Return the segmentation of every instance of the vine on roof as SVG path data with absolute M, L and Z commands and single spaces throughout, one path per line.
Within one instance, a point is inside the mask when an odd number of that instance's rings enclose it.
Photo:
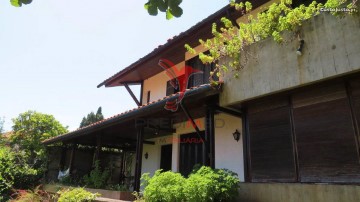
M 352 1 L 346 5 L 347 0 L 329 0 L 324 4 L 318 3 L 314 1 L 307 6 L 303 5 L 293 8 L 292 6 L 292 0 L 283 0 L 279 3 L 274 3 L 269 6 L 266 11 L 258 13 L 256 17 L 251 14 L 252 8 L 252 4 L 248 2 L 235 3 L 235 1 L 231 0 L 230 5 L 235 7 L 235 9 L 242 12 L 246 17 L 246 22 L 240 22 L 236 27 L 230 19 L 224 17 L 220 19 L 224 26 L 219 28 L 215 22 L 212 26 L 212 33 L 215 38 L 204 40 L 200 39 L 200 44 L 204 47 L 209 50 L 208 53 L 199 52 L 199 57 L 203 63 L 215 63 L 216 69 L 210 73 L 210 80 L 214 83 L 218 82 L 212 79 L 213 76 L 220 77 L 229 70 L 241 70 L 247 62 L 249 54 L 245 49 L 250 45 L 265 38 L 272 37 L 276 42 L 283 43 L 284 41 L 282 35 L 282 31 L 290 31 L 296 34 L 298 29 L 304 21 L 309 19 L 319 14 L 322 9 L 335 9 L 345 5 L 345 8 L 351 9 L 356 11 L 357 5 L 357 0 Z M 195 49 L 186 44 L 185 47 L 189 53 L 196 54 Z M 219 60 L 226 57 L 232 58 L 223 64 L 218 64 Z M 336 16 L 342 16 L 344 12 L 332 11 L 331 13 Z M 235 71 L 233 76 L 238 77 L 238 71 Z

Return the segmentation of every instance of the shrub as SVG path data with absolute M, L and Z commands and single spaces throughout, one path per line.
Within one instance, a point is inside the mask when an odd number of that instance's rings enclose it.
M 182 175 L 178 173 L 174 173 L 170 171 L 164 172 L 160 172 L 163 170 L 157 170 L 152 178 L 149 175 L 149 173 L 145 173 L 142 177 L 142 180 L 144 180 L 143 184 L 145 188 L 143 195 L 145 201 L 167 202 L 170 201 L 181 201 L 185 198 L 184 191 L 184 186 L 186 179 Z
M 210 201 L 230 201 L 234 199 L 238 194 L 239 180 L 236 173 L 230 171 L 225 169 L 213 169 L 204 166 L 192 174 L 191 173 L 189 177 L 186 181 L 185 189 L 185 196 L 187 200 L 191 202 Z
M 83 178 L 83 180 L 86 186 L 92 188 L 100 189 L 101 188 L 105 188 L 107 184 L 107 180 L 109 179 L 110 175 L 110 171 L 107 169 L 106 168 L 103 172 L 101 169 L 99 163 L 99 161 L 96 161 L 95 164 L 95 168 L 91 171 L 89 175 L 85 175 Z
M 32 184 L 38 176 L 37 171 L 28 166 L 24 161 L 24 157 L 21 153 L 17 153 L 13 152 L 10 148 L 5 147 L 1 147 L 0 150 L 0 201 L 6 200 L 10 194 L 12 188 L 27 188 L 32 185 Z
M 39 185 L 33 190 L 18 190 L 12 195 L 16 195 L 16 197 L 13 201 L 12 199 L 11 202 L 47 202 L 54 201 L 53 199 L 52 201 L 52 196 L 48 193 L 42 190 L 41 189 L 41 185 Z
M 194 169 L 187 179 L 185 178 L 178 173 L 174 173 L 170 171 L 166 172 L 161 172 L 161 170 L 156 171 L 153 177 L 150 177 L 148 173 L 147 173 L 142 176 L 143 184 L 145 187 L 143 194 L 143 199 L 146 201 L 154 201 L 158 202 L 167 201 L 183 201 L 196 202 L 219 201 L 230 201 L 235 199 L 238 195 L 239 181 L 237 174 L 225 169 L 212 169 L 209 167 L 204 166 L 199 169 Z M 134 193 L 138 196 L 140 194 Z
M 95 194 L 87 191 L 83 188 L 77 188 L 73 189 L 69 189 L 57 192 L 61 195 L 60 196 L 58 199 L 58 202 L 90 202 L 95 200 L 100 194 L 97 193 Z

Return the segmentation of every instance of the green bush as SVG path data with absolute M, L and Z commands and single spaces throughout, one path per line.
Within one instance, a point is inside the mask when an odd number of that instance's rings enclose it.
M 107 186 L 107 182 L 110 176 L 110 171 L 107 169 L 106 168 L 103 172 L 101 169 L 99 163 L 99 161 L 96 161 L 95 164 L 95 168 L 91 171 L 89 175 L 85 175 L 83 178 L 83 180 L 86 186 L 90 188 L 101 189 L 99 188 L 104 188 Z
M 97 193 L 95 194 L 87 191 L 83 188 L 77 188 L 73 189 L 69 189 L 57 192 L 61 195 L 60 196 L 58 199 L 58 202 L 90 202 L 95 200 L 100 194 Z
M 178 173 L 174 173 L 170 171 L 166 172 L 161 172 L 161 170 L 156 171 L 153 177 L 150 177 L 148 173 L 147 173 L 142 176 L 143 184 L 145 187 L 143 194 L 143 200 L 152 202 L 173 201 L 175 202 L 180 201 L 197 202 L 220 201 L 230 201 L 235 199 L 238 194 L 239 180 L 236 173 L 230 171 L 225 169 L 212 169 L 209 167 L 204 166 L 199 169 L 192 172 L 187 179 L 185 178 Z
M 0 201 L 5 201 L 10 194 L 12 188 L 27 188 L 31 186 L 38 177 L 37 171 L 28 166 L 24 161 L 24 156 L 20 153 L 13 152 L 10 148 L 6 147 L 1 147 L 0 150 Z
M 165 172 L 161 172 L 161 170 L 157 170 L 152 178 L 151 176 L 150 178 L 149 173 L 146 173 L 142 176 L 143 184 L 146 187 L 143 194 L 145 201 L 150 201 L 150 202 L 154 201 L 158 202 L 181 201 L 185 198 L 184 191 L 184 184 L 186 183 L 186 179 L 182 175 L 178 173 L 174 173 L 170 171 Z
M 203 166 L 198 170 L 190 175 L 186 181 L 185 187 L 185 194 L 186 200 L 190 202 L 213 201 L 230 201 L 234 199 L 238 194 L 239 180 L 236 173 L 230 171 L 225 169 L 212 169 L 208 167 Z

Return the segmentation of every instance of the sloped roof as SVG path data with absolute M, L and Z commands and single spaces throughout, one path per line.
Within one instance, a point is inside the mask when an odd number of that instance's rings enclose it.
M 206 18 L 193 26 L 187 30 L 172 38 L 167 40 L 166 44 L 160 45 L 151 52 L 125 68 L 110 77 L 102 82 L 97 86 L 99 88 L 104 85 L 107 87 L 117 86 L 121 86 L 124 82 L 131 83 L 137 83 L 154 75 L 162 71 L 161 67 L 157 67 L 157 63 L 159 59 L 169 59 L 175 64 L 185 60 L 184 56 L 186 51 L 184 47 L 186 43 L 192 46 L 195 46 L 199 44 L 199 38 L 207 39 L 212 37 L 211 28 L 214 22 L 218 23 L 222 17 L 226 16 L 233 19 L 236 19 L 242 15 L 242 12 L 236 12 L 235 8 L 228 5 L 221 9 Z M 253 4 L 253 8 L 256 8 L 269 1 L 270 0 L 260 0 L 254 1 L 250 0 Z M 144 68 L 135 73 L 131 75 L 130 73 L 138 69 L 139 68 Z M 120 80 L 117 83 L 113 83 L 118 80 Z M 180 54 L 181 51 L 184 54 Z M 135 76 L 138 79 L 134 79 Z M 128 78 L 123 78 L 127 76 Z
M 42 143 L 46 145 L 52 144 L 57 142 L 74 138 L 91 133 L 96 130 L 99 130 L 130 119 L 134 119 L 135 117 L 143 114 L 150 111 L 147 110 L 153 109 L 157 107 L 164 110 L 163 108 L 166 102 L 175 99 L 179 97 L 180 93 L 176 93 L 148 103 L 143 105 L 113 116 L 84 127 L 78 129 L 68 133 L 47 139 Z M 210 93 L 211 95 L 219 93 L 221 87 L 221 83 L 217 86 L 213 86 L 209 84 L 204 84 L 199 86 L 191 88 L 186 90 L 185 94 L 184 99 L 189 96 L 197 95 L 205 93 Z

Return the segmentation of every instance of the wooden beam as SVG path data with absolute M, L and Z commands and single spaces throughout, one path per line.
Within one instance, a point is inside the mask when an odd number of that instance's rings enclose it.
M 207 149 L 209 156 L 209 166 L 214 169 L 215 167 L 215 131 L 214 122 L 215 124 L 214 118 L 215 112 L 212 106 L 208 106 L 206 110 L 205 125 L 205 134 L 209 144 L 205 144 L 210 148 Z
M 234 116 L 238 117 L 242 117 L 242 112 L 236 110 L 223 107 L 221 107 L 217 105 L 213 106 L 213 107 L 216 111 L 228 114 Z
M 244 172 L 245 182 L 250 182 L 250 171 L 249 164 L 248 151 L 248 135 L 249 135 L 247 131 L 248 126 L 247 121 L 247 113 L 248 112 L 244 111 L 242 119 L 242 128 L 243 146 L 243 154 L 244 168 Z
M 139 101 L 134 94 L 130 88 L 127 83 L 125 83 L 123 84 L 131 96 L 138 106 L 142 106 L 141 105 Z
M 141 81 L 141 82 L 140 86 L 141 84 L 140 92 L 140 105 L 143 105 L 143 93 L 144 85 L 144 81 Z
M 99 160 L 100 160 L 100 156 L 102 144 L 101 137 L 102 136 L 98 135 L 96 137 L 96 145 L 97 143 L 95 151 L 95 156 L 94 160 L 93 165 L 95 165 L 95 162 Z
M 76 143 L 72 144 L 71 149 L 70 159 L 69 166 L 69 173 L 71 176 L 71 174 L 73 167 L 74 155 L 75 157 L 76 144 L 74 144 Z
M 137 138 L 136 153 L 136 157 L 135 172 L 134 187 L 134 191 L 135 191 L 139 192 L 140 188 L 141 169 L 142 165 L 142 156 L 143 150 L 144 132 L 144 128 L 143 126 L 139 126 L 137 129 Z
M 125 175 L 124 169 L 125 167 L 124 163 L 125 165 L 125 160 L 126 156 L 124 155 L 126 155 L 125 151 L 122 151 L 121 156 L 120 172 L 119 179 L 119 184 L 123 184 L 124 179 Z
M 146 128 L 162 131 L 172 133 L 176 133 L 176 129 L 172 128 L 164 128 L 152 126 L 147 126 L 144 128 Z

